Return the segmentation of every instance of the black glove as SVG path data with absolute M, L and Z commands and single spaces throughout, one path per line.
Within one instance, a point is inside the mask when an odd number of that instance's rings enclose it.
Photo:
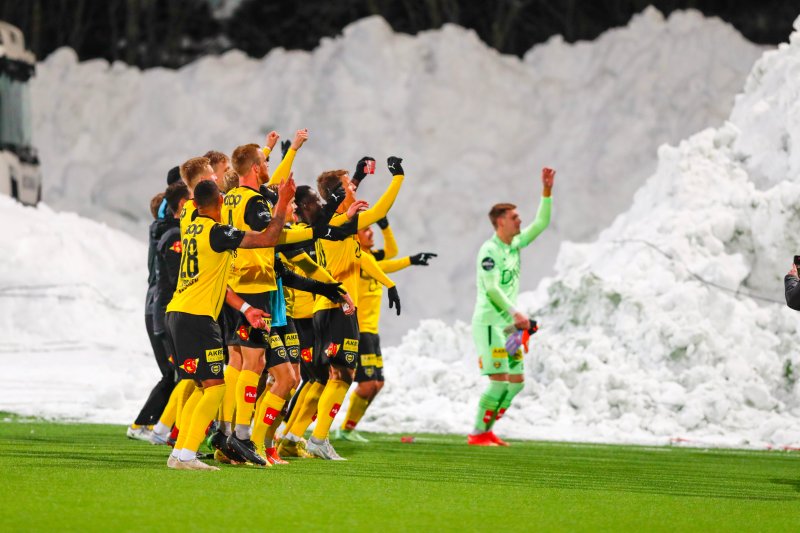
M 314 292 L 330 300 L 335 303 L 342 303 L 345 301 L 343 295 L 347 293 L 341 286 L 341 281 L 336 283 L 320 283 L 320 285 L 315 288 Z
M 357 188 L 362 180 L 367 176 L 366 167 L 367 161 L 375 161 L 373 157 L 365 156 L 360 159 L 357 164 L 356 169 L 350 181 L 353 182 Z
M 389 223 L 388 218 L 384 217 L 378 220 L 377 221 L 377 225 L 381 228 L 379 229 L 384 230 L 389 227 Z
M 323 206 L 320 217 L 317 221 L 317 224 L 327 224 L 336 213 L 336 211 L 345 198 L 346 194 L 344 189 L 340 183 L 334 190 L 329 193 L 326 204 Z
M 321 239 L 333 241 L 341 241 L 350 236 L 354 235 L 357 231 L 357 225 L 355 226 L 355 230 L 351 222 L 340 226 L 330 226 L 326 224 L 320 224 L 313 226 L 312 234 L 314 239 Z
M 277 203 L 278 197 L 278 193 L 272 189 L 269 188 L 266 184 L 262 184 L 259 188 L 260 194 L 264 197 L 271 207 L 274 207 Z
M 395 286 L 388 289 L 389 306 L 390 310 L 394 306 L 396 307 L 397 315 L 399 316 L 401 312 L 401 305 L 398 293 L 396 286 Z
M 414 255 L 410 256 L 410 261 L 411 265 L 415 265 L 428 266 L 428 261 L 432 258 L 437 257 L 437 254 L 433 253 L 419 253 Z
M 388 167 L 393 176 L 404 175 L 404 171 L 401 165 L 403 159 L 395 156 L 390 156 L 387 160 Z
M 287 153 L 291 146 L 291 141 L 287 140 L 281 141 L 282 160 L 284 158 L 285 158 Z

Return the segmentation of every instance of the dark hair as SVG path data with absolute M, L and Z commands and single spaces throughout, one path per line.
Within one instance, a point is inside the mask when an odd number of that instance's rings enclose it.
M 177 213 L 179 204 L 181 200 L 190 198 L 190 194 L 187 186 L 180 180 L 169 185 L 164 193 L 164 197 L 166 200 L 169 207 L 173 213 Z
M 150 210 L 152 215 L 154 219 L 158 219 L 158 213 L 161 204 L 164 198 L 165 194 L 164 192 L 160 192 L 153 197 L 150 202 Z
M 168 186 L 176 182 L 181 180 L 180 169 L 177 165 L 168 171 L 167 178 L 167 184 Z
M 313 194 L 313 188 L 307 185 L 299 185 L 296 189 L 294 200 L 298 207 L 307 199 Z
M 219 201 L 220 191 L 216 183 L 212 180 L 203 180 L 195 186 L 194 195 L 194 200 L 199 208 L 207 208 L 216 205 Z
M 511 210 L 516 209 L 516 205 L 509 203 L 499 203 L 494 205 L 491 209 L 489 213 L 489 218 L 492 224 L 495 229 L 497 226 L 497 219 L 502 216 L 507 212 Z

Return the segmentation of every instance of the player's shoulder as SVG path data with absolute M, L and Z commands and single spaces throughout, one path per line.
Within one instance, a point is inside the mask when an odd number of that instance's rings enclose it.
M 496 253 L 500 249 L 494 236 L 493 236 L 483 242 L 479 250 L 479 256 L 483 256 L 487 254 L 491 254 Z

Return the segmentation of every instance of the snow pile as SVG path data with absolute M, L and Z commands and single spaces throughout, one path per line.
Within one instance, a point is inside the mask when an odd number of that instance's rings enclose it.
M 551 272 L 558 245 L 562 240 L 588 240 L 628 206 L 635 191 L 655 168 L 655 149 L 664 142 L 676 142 L 706 126 L 721 124 L 760 50 L 728 25 L 694 11 L 676 12 L 667 19 L 650 7 L 623 28 L 610 30 L 594 41 L 570 45 L 558 37 L 531 49 L 522 60 L 499 54 L 482 43 L 474 33 L 452 25 L 413 36 L 395 34 L 381 18 L 369 18 L 348 26 L 340 38 L 323 40 L 314 52 L 275 50 L 259 61 L 237 52 L 205 58 L 179 70 L 155 69 L 144 71 L 100 60 L 78 63 L 72 50 L 61 50 L 40 64 L 33 88 L 36 142 L 43 162 L 46 201 L 56 209 L 73 210 L 145 238 L 150 197 L 163 187 L 167 168 L 211 148 L 228 151 L 243 142 L 263 142 L 263 134 L 275 127 L 287 139 L 297 127 L 309 127 L 312 136 L 294 164 L 299 183 L 311 183 L 322 169 L 349 168 L 365 153 L 379 158 L 378 174 L 364 182 L 364 195 L 373 200 L 387 182 L 384 161 L 388 155 L 403 155 L 408 180 L 391 215 L 403 253 L 435 250 L 440 256 L 421 276 L 398 273 L 404 316 L 383 318 L 383 337 L 391 341 L 425 317 L 469 318 L 474 299 L 474 254 L 491 229 L 485 216 L 491 203 L 516 200 L 526 220 L 534 215 L 539 188 L 539 169 L 546 164 L 558 169 L 555 223 L 536 245 L 523 286 L 531 289 L 542 275 Z
M 632 206 L 590 244 L 563 244 L 557 258 L 555 276 L 542 282 L 536 292 L 523 295 L 522 303 L 539 318 L 542 327 L 527 358 L 527 388 L 502 424 L 502 431 L 519 437 L 665 443 L 673 439 L 732 446 L 788 446 L 800 444 L 800 387 L 797 383 L 800 358 L 797 348 L 799 317 L 782 303 L 783 278 L 800 246 L 800 107 L 796 97 L 800 89 L 800 32 L 794 32 L 789 43 L 767 53 L 757 62 L 729 118 L 721 128 L 704 130 L 675 147 L 661 146 L 657 171 L 636 194 Z M 371 427 L 466 432 L 473 422 L 472 408 L 481 390 L 467 326 L 429 322 L 407 335 L 401 345 L 386 351 L 387 392 L 368 415 Z M 761 304 L 738 293 L 761 293 L 779 302 Z M 436 398 L 415 390 L 438 389 Z M 407 398 L 418 404 L 396 409 Z
M 0 267 L 0 299 L 3 311 L 0 316 L 0 357 L 4 362 L 4 385 L 0 394 L 0 410 L 27 415 L 39 415 L 95 421 L 131 421 L 156 379 L 157 371 L 144 328 L 143 303 L 146 286 L 146 247 L 126 234 L 70 213 L 55 213 L 45 204 L 36 209 L 21 206 L 7 197 L 0 197 L 0 221 L 6 230 L 0 233 L 0 248 L 5 252 Z

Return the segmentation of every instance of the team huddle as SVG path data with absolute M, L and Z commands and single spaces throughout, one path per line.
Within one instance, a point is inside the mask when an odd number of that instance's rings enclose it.
M 229 157 L 216 151 L 188 160 L 170 174 L 161 205 L 157 196 L 152 206 L 156 220 L 151 227 L 151 276 L 146 321 L 162 376 L 127 435 L 131 437 L 174 446 L 167 463 L 170 468 L 204 470 L 217 468 L 198 460 L 198 451 L 209 430 L 215 458 L 218 462 L 267 466 L 286 462 L 280 456 L 311 457 L 342 461 L 328 439 L 332 425 L 354 380 L 357 384 L 338 437 L 364 442 L 354 429 L 383 385 L 383 366 L 378 331 L 382 286 L 387 288 L 389 306 L 400 313 L 398 289 L 387 274 L 412 265 L 426 265 L 435 254 L 423 253 L 396 259 L 398 248 L 386 216 L 405 181 L 401 158 L 391 156 L 386 163 L 393 179 L 373 207 L 355 197 L 356 188 L 377 169 L 374 158 L 361 158 L 352 177 L 345 169 L 322 172 L 315 187 L 295 184 L 291 169 L 296 154 L 308 138 L 307 130 L 299 130 L 291 144 L 285 142 L 283 160 L 270 176 L 268 162 L 279 136 L 271 132 L 264 147 L 252 143 L 237 147 Z M 372 224 L 378 224 L 384 236 L 384 249 L 374 249 Z M 313 421 L 317 422 L 308 441 L 303 436 Z M 276 443 L 276 431 L 283 422 L 282 438 Z

